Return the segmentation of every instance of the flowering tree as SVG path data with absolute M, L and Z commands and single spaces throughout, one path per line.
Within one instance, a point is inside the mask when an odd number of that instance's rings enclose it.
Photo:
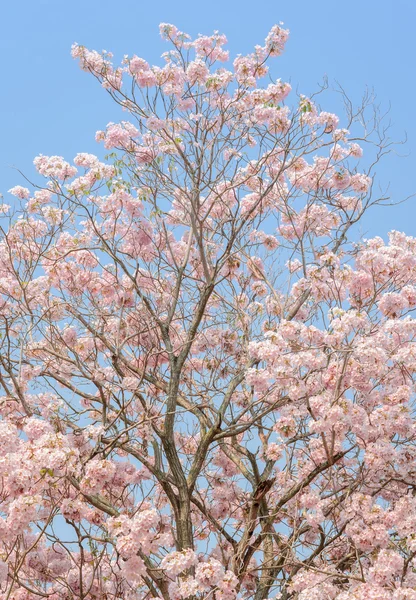
M 355 112 L 349 104 L 340 130 L 336 115 L 319 110 L 316 99 L 292 95 L 291 108 L 284 102 L 292 88 L 278 79 L 260 88 L 258 80 L 268 74 L 267 60 L 282 53 L 289 32 L 276 25 L 253 54 L 235 58 L 232 71 L 217 65 L 229 59 L 223 34 L 194 39 L 163 23 L 160 34 L 173 45 L 160 69 L 135 56 L 125 58 L 121 67 L 112 66 L 111 57 L 74 44 L 73 55 L 129 114 L 130 121 L 109 124 L 96 138 L 111 152 L 103 162 L 91 154 L 78 154 L 71 165 L 59 156 L 38 156 L 33 163 L 44 180 L 9 190 L 16 198 L 12 208 L 3 203 L 0 248 L 0 540 L 0 599 L 189 599 L 416 600 L 416 451 L 413 412 L 413 381 L 416 368 L 416 322 L 410 314 L 416 306 L 416 240 L 392 231 L 388 244 L 377 238 L 357 244 L 348 243 L 348 232 L 370 206 L 383 200 L 372 192 L 372 170 L 389 143 L 382 128 L 364 122 L 365 105 Z M 364 144 L 374 156 L 365 169 L 358 167 Z

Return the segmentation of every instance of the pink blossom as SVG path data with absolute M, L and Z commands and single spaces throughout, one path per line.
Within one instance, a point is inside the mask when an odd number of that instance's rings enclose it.
M 11 194 L 15 196 L 20 199 L 25 199 L 29 197 L 30 193 L 29 189 L 21 186 L 15 186 L 9 190 L 7 191 Z
M 204 84 L 209 76 L 209 70 L 206 65 L 202 60 L 197 60 L 190 63 L 189 64 L 186 71 L 188 79 L 191 85 L 194 85 L 195 83 Z
M 338 124 L 339 120 L 339 118 L 334 114 L 323 111 L 319 115 L 318 119 L 320 124 L 325 127 L 325 133 L 330 133 L 334 130 L 335 130 Z
M 267 459 L 275 461 L 280 459 L 280 458 L 282 454 L 282 450 L 281 446 L 275 443 L 272 443 L 267 446 L 266 451 L 266 455 Z
M 134 600 L 150 597 L 180 600 L 191 597 L 231 600 L 256 597 L 265 580 L 271 596 L 315 600 L 416 600 L 416 495 L 415 375 L 416 371 L 416 238 L 400 232 L 361 241 L 356 236 L 372 181 L 360 168 L 361 146 L 351 140 L 363 138 L 371 154 L 381 143 L 356 122 L 353 134 L 339 126 L 339 116 L 318 108 L 311 98 L 301 95 L 293 110 L 284 104 L 292 87 L 279 79 L 260 85 L 273 57 L 283 53 L 289 32 L 277 25 L 249 55 L 238 55 L 229 71 L 214 64 L 228 59 L 223 33 L 192 39 L 172 25 L 161 24 L 161 36 L 171 45 L 155 67 L 136 55 L 125 56 L 118 67 L 108 51 L 96 52 L 75 44 L 71 52 L 85 72 L 92 74 L 128 116 L 119 123 L 111 123 L 95 137 L 108 149 L 117 149 L 103 159 L 82 151 L 69 163 L 59 156 L 37 156 L 35 166 L 47 179 L 43 188 L 11 188 L 20 201 L 13 204 L 13 218 L 3 218 L 0 248 L 0 582 L 4 594 L 19 600 L 47 594 L 53 600 L 83 597 Z
M 124 576 L 129 583 L 136 584 L 140 583 L 142 576 L 146 575 L 146 568 L 144 563 L 142 559 L 138 556 L 132 556 L 123 562 L 122 565 L 121 570 Z
M 279 25 L 274 25 L 266 38 L 265 43 L 266 51 L 272 56 L 278 56 L 283 52 L 284 48 L 289 36 L 289 30 L 281 28 Z
M 0 583 L 2 584 L 6 582 L 7 581 L 8 571 L 8 567 L 6 563 L 2 561 L 0 561 Z
M 175 577 L 184 571 L 197 564 L 197 558 L 194 552 L 190 549 L 187 549 L 181 552 L 173 552 L 165 556 L 161 562 L 161 568 L 165 570 L 167 574 L 171 577 Z
M 41 155 L 34 159 L 34 164 L 38 172 L 46 177 L 49 177 L 63 180 L 74 177 L 77 172 L 76 168 L 69 165 L 62 157 L 56 156 L 48 157 Z

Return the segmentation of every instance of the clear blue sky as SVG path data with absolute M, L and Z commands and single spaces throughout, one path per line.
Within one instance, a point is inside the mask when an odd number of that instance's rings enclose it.
M 359 100 L 366 85 L 375 88 L 379 101 L 387 108 L 391 103 L 392 136 L 397 139 L 408 136 L 407 146 L 399 148 L 399 152 L 408 154 L 407 158 L 389 157 L 378 174 L 383 186 L 389 183 L 392 196 L 396 201 L 416 192 L 416 57 L 415 40 L 416 0 L 209 0 L 203 3 L 192 0 L 155 0 L 151 2 L 139 0 L 17 0 L 1 2 L 0 12 L 0 46 L 2 58 L 0 107 L 1 111 L 0 190 L 5 196 L 8 188 L 24 182 L 13 166 L 32 176 L 34 172 L 32 162 L 37 154 L 59 154 L 71 160 L 77 152 L 98 152 L 93 134 L 109 122 L 120 118 L 117 108 L 92 77 L 82 72 L 70 56 L 70 46 L 75 41 L 93 49 L 113 51 L 117 60 L 125 54 L 136 53 L 155 65 L 167 47 L 158 34 L 158 22 L 171 22 L 192 35 L 220 30 L 228 36 L 231 55 L 251 52 L 254 44 L 261 43 L 272 25 L 282 20 L 292 32 L 285 54 L 274 62 L 273 75 L 288 80 L 303 93 L 310 94 L 324 75 L 341 83 L 354 101 Z M 365 224 L 368 234 L 384 234 L 390 229 L 399 229 L 415 236 L 416 198 L 401 206 L 375 211 Z

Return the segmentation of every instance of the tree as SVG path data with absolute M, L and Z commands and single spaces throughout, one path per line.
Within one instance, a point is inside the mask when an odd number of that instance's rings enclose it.
M 408 600 L 416 598 L 416 494 L 414 395 L 416 320 L 416 239 L 392 231 L 388 244 L 379 238 L 352 244 L 348 234 L 369 207 L 387 200 L 374 192 L 373 171 L 391 144 L 384 128 L 368 97 L 357 110 L 347 101 L 342 130 L 335 115 L 319 109 L 316 98 L 292 95 L 291 109 L 285 102 L 292 87 L 277 79 L 260 88 L 258 80 L 268 74 L 268 59 L 282 53 L 289 32 L 276 25 L 252 55 L 236 57 L 232 71 L 217 65 L 229 59 L 223 34 L 192 40 L 172 25 L 161 24 L 161 35 L 172 44 L 163 67 L 153 67 L 137 56 L 125 57 L 121 67 L 112 66 L 112 57 L 74 44 L 73 55 L 128 114 L 130 121 L 110 124 L 96 136 L 111 153 L 103 160 L 91 154 L 78 154 L 71 165 L 59 156 L 38 156 L 33 163 L 43 179 L 9 190 L 16 198 L 12 208 L 3 203 L 0 251 L 0 354 L 1 599 L 191 599 Z M 360 167 L 363 146 L 368 149 L 367 169 Z

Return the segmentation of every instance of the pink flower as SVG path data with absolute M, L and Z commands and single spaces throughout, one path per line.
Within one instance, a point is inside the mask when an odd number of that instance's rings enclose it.
M 196 555 L 194 551 L 190 549 L 187 549 L 181 552 L 173 552 L 165 556 L 162 560 L 160 565 L 163 570 L 171 577 L 175 577 L 184 571 L 197 564 L 197 559 Z
M 409 305 L 407 299 L 402 295 L 398 293 L 387 293 L 383 295 L 378 304 L 379 309 L 384 315 L 389 316 L 396 317 L 400 315 L 402 311 L 406 309 Z
M 146 575 L 146 569 L 145 565 L 143 561 L 138 555 L 133 556 L 122 562 L 121 571 L 124 576 L 128 582 L 136 585 L 140 583 L 142 577 Z
M 371 178 L 363 174 L 356 174 L 351 177 L 351 186 L 354 191 L 361 193 L 366 193 L 370 187 L 372 182 Z
M 334 131 L 338 125 L 339 119 L 336 114 L 325 112 L 324 111 L 319 114 L 318 121 L 325 129 L 325 133 L 330 133 Z
M 218 591 L 216 594 L 219 600 L 235 600 L 237 596 L 238 579 L 233 572 L 227 570 L 222 580 L 218 585 Z
M 272 443 L 267 446 L 266 451 L 266 455 L 267 459 L 271 460 L 276 461 L 280 459 L 282 455 L 282 450 L 281 446 L 275 443 Z
M 74 160 L 74 164 L 78 166 L 81 166 L 87 168 L 92 168 L 98 166 L 99 162 L 98 158 L 94 155 L 86 153 L 78 153 L 75 158 Z
M 176 26 L 166 23 L 160 23 L 159 27 L 159 31 L 162 38 L 162 39 L 169 40 L 175 40 L 179 32 Z
M 151 87 L 156 85 L 157 81 L 156 77 L 149 65 L 145 60 L 134 55 L 129 61 L 129 71 L 134 77 L 140 87 Z
M 63 180 L 74 177 L 77 172 L 77 168 L 70 166 L 61 156 L 53 156 L 49 157 L 41 155 L 34 159 L 34 164 L 38 172 L 46 177 L 54 178 Z
M 2 584 L 6 582 L 7 581 L 8 571 L 8 567 L 6 563 L 0 560 L 0 584 Z
M 16 186 L 8 190 L 9 193 L 15 196 L 20 199 L 25 199 L 29 197 L 30 193 L 29 189 L 21 186 Z
M 115 148 L 120 148 L 129 149 L 132 147 L 133 139 L 138 136 L 138 131 L 131 123 L 123 122 L 119 124 L 109 123 L 106 131 L 103 135 L 104 147 L 108 149 Z
M 267 52 L 272 56 L 279 56 L 284 50 L 284 48 L 289 36 L 289 30 L 281 28 L 279 25 L 274 25 L 268 34 L 265 41 L 265 47 Z
M 196 60 L 191 62 L 190 62 L 187 68 L 186 73 L 189 81 L 191 85 L 194 85 L 195 83 L 204 84 L 209 76 L 209 70 L 205 63 L 201 60 Z
M 224 569 L 220 562 L 215 559 L 211 558 L 207 562 L 199 563 L 195 570 L 195 578 L 201 587 L 206 588 L 215 586 L 223 579 L 224 575 Z

